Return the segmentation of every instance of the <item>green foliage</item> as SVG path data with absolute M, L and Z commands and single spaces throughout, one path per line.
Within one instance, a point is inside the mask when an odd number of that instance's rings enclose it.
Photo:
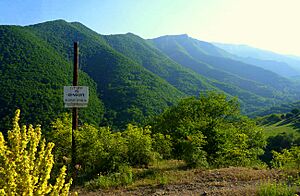
M 219 165 L 247 165 L 256 161 L 259 155 L 261 155 L 266 144 L 266 142 L 261 130 L 256 126 L 254 122 L 247 118 L 240 116 L 238 104 L 236 99 L 227 99 L 225 95 L 213 92 L 209 92 L 205 95 L 201 95 L 198 99 L 193 97 L 182 100 L 179 104 L 168 109 L 162 114 L 156 118 L 153 124 L 153 131 L 170 135 L 174 145 L 173 155 L 177 158 L 183 158 L 184 150 L 185 149 L 182 145 L 188 137 L 193 137 L 194 134 L 202 134 L 205 141 L 205 144 L 201 141 L 202 148 L 207 154 L 207 160 L 210 164 Z
M 6 142 L 1 132 L 0 133 L 0 195 L 52 195 L 50 196 L 58 195 L 69 195 L 69 190 L 72 180 L 68 183 L 65 183 L 66 171 L 66 167 L 62 167 L 59 175 L 56 179 L 56 183 L 53 185 L 49 184 L 50 174 L 54 163 L 53 156 L 51 152 L 54 145 L 53 143 L 46 143 L 45 140 L 41 140 L 41 131 L 40 127 L 35 128 L 35 130 L 31 124 L 28 128 L 26 126 L 20 127 L 19 124 L 19 120 L 20 110 L 17 110 L 13 123 L 13 129 L 8 132 L 8 141 Z
M 111 132 L 110 128 L 106 127 L 94 128 L 96 127 L 84 123 L 75 133 L 76 153 L 76 162 L 82 166 L 78 176 L 84 179 L 93 177 L 98 173 L 107 173 L 118 172 L 121 167 L 125 165 L 138 166 L 148 166 L 151 162 L 155 160 L 157 153 L 153 151 L 152 144 L 151 131 L 147 128 L 140 128 L 129 124 L 127 128 L 124 132 Z M 49 140 L 58 143 L 54 150 L 56 159 L 59 165 L 71 160 L 71 120 L 69 115 L 65 114 L 62 118 L 57 119 L 52 125 L 53 129 L 51 133 L 48 137 Z M 163 144 L 169 145 L 168 139 Z
M 265 109 L 261 111 L 255 112 L 252 114 L 250 115 L 255 116 L 264 116 L 272 114 L 286 113 L 290 112 L 294 109 L 300 108 L 300 101 L 297 101 L 293 102 L 289 102 L 278 105 L 273 106 L 269 108 Z
M 155 115 L 159 113 L 165 108 L 174 103 L 180 98 L 184 96 L 184 94 L 158 76 L 150 72 L 134 60 L 128 58 L 116 51 L 108 45 L 103 37 L 79 23 L 68 23 L 62 20 L 48 22 L 26 27 L 27 28 L 66 58 L 72 61 L 72 44 L 75 39 L 80 42 L 80 66 L 97 84 L 97 91 L 100 95 L 106 107 L 105 121 L 101 124 L 111 126 L 115 129 L 124 129 L 128 123 L 134 122 L 138 123 L 142 123 L 145 117 Z
M 264 149 L 266 145 L 266 139 L 263 134 L 262 130 L 260 128 L 256 127 L 255 122 L 244 117 L 230 124 L 225 124 L 226 128 L 224 127 L 217 128 L 224 131 L 217 131 L 217 133 L 224 133 L 222 141 L 219 146 L 219 151 L 215 154 L 217 154 L 215 162 L 216 162 L 216 165 L 223 166 L 229 165 L 236 166 L 247 166 L 261 164 L 257 157 L 261 156 L 264 152 L 263 148 Z
M 295 108 L 291 110 L 291 114 L 292 112 L 295 116 L 296 115 L 300 113 L 300 110 L 297 108 Z
M 294 168 L 299 169 L 300 167 L 300 146 L 293 146 L 292 148 L 288 149 L 283 149 L 282 152 L 280 152 L 272 151 L 273 155 L 273 159 L 271 163 L 273 167 L 278 168 Z
M 296 192 L 296 187 L 292 186 L 289 186 L 289 185 L 285 183 L 268 182 L 260 185 L 259 189 L 257 194 L 260 196 L 294 196 Z
M 161 159 L 167 159 L 171 158 L 172 148 L 172 143 L 170 135 L 164 135 L 160 133 L 157 133 L 152 135 L 152 145 L 153 151 L 159 153 Z
M 128 155 L 127 153 L 129 164 L 133 166 L 147 166 L 155 159 L 154 154 L 152 149 L 152 145 L 151 132 L 148 127 L 144 128 L 140 128 L 129 124 L 127 128 L 122 134 L 124 137 L 126 141 L 126 143 L 128 147 Z
M 90 190 L 96 190 L 101 188 L 102 189 L 120 186 L 124 186 L 132 183 L 133 181 L 133 177 L 132 170 L 130 167 L 126 166 L 122 166 L 119 170 L 118 172 L 112 173 L 105 175 L 98 174 L 100 175 L 97 178 L 85 183 L 84 187 Z
M 10 119 L 14 112 L 18 107 L 22 112 L 23 119 L 32 124 L 44 124 L 44 130 L 48 129 L 48 126 L 53 119 L 57 118 L 59 114 L 67 111 L 63 105 L 63 86 L 71 85 L 72 77 L 72 68 L 71 63 L 64 58 L 54 49 L 26 28 L 15 26 L 0 26 L 0 89 L 2 93 L 0 100 L 0 130 L 5 131 L 11 127 Z M 89 108 L 83 109 L 80 115 L 81 119 L 89 123 L 98 125 L 104 113 L 102 104 L 97 97 L 95 83 L 85 74 L 80 71 L 80 84 L 89 86 L 90 92 Z
M 180 144 L 183 150 L 182 157 L 185 162 L 186 162 L 188 167 L 207 167 L 208 165 L 206 158 L 207 154 L 203 149 L 203 147 L 206 143 L 205 138 L 205 136 L 200 132 L 189 136 L 187 136 L 187 139 L 182 141 Z
M 271 114 L 263 117 L 257 118 L 257 123 L 258 123 L 262 125 L 268 125 L 277 123 L 281 121 L 282 119 L 281 115 L 277 114 Z
M 66 160 L 71 160 L 71 155 L 72 137 L 71 132 L 72 134 L 71 115 L 67 113 L 64 113 L 58 118 L 53 122 L 50 124 L 52 124 L 51 128 L 52 128 L 51 132 L 48 132 L 47 139 L 48 140 L 56 144 L 54 148 L 54 156 L 57 163 L 67 163 Z M 70 163 L 70 162 L 71 161 L 67 162 Z
M 85 125 L 80 128 L 76 137 L 78 141 L 77 150 L 78 158 L 78 162 L 83 165 L 84 171 L 82 172 L 86 175 L 89 175 L 102 172 L 111 172 L 118 171 L 119 167 L 127 163 L 128 151 L 128 147 L 126 144 L 126 140 L 122 136 L 120 132 L 112 133 L 109 128 L 102 127 L 98 128 L 89 125 Z
M 194 39 L 185 35 L 176 35 L 174 36 L 164 36 L 157 38 L 151 40 L 157 48 L 173 60 L 183 66 L 188 68 L 205 77 L 208 83 L 231 95 L 238 96 L 240 100 L 244 103 L 243 108 L 244 112 L 256 112 L 267 106 L 272 106 L 276 103 L 282 103 L 283 99 L 285 101 L 296 100 L 298 92 L 297 87 L 290 81 L 270 71 L 248 64 L 236 60 L 232 60 L 232 55 L 216 47 L 210 43 L 205 42 Z
M 262 160 L 269 164 L 270 164 L 271 161 L 273 157 L 272 154 L 273 154 L 272 151 L 280 152 L 285 149 L 289 149 L 294 145 L 300 145 L 300 138 L 294 134 L 291 134 L 283 132 L 284 133 L 279 133 L 276 135 L 268 137 L 267 141 L 267 145 L 265 151 L 265 152 L 261 157 Z
M 94 175 L 100 172 L 112 172 L 117 171 L 120 166 L 127 163 L 127 154 L 128 148 L 123 137 L 120 132 L 112 133 L 108 127 L 94 128 L 96 127 L 86 124 L 79 128 L 79 130 L 75 132 L 76 154 L 76 162 L 81 165 L 82 169 L 79 174 L 83 177 Z M 52 125 L 53 129 L 47 138 L 51 141 L 56 142 L 57 146 L 54 150 L 55 157 L 58 163 L 62 164 L 67 160 L 69 164 L 72 157 L 71 156 L 71 135 L 72 131 L 71 126 L 71 120 L 70 115 L 66 114 L 59 118 Z
M 208 83 L 204 77 L 188 69 L 173 61 L 169 58 L 164 53 L 159 50 L 147 40 L 142 39 L 138 36 L 131 33 L 128 33 L 124 35 L 114 35 L 102 36 L 112 48 L 121 53 L 132 60 L 142 65 L 148 70 L 162 78 L 182 92 L 183 92 L 189 95 L 195 95 L 199 93 L 199 88 L 202 91 L 215 89 L 212 85 Z

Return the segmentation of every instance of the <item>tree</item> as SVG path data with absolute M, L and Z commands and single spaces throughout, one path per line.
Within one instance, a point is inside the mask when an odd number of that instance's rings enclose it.
M 258 156 L 262 154 L 266 143 L 261 130 L 257 127 L 253 121 L 244 116 L 240 115 L 238 100 L 235 98 L 228 99 L 226 95 L 214 92 L 209 92 L 206 94 L 201 94 L 199 98 L 193 97 L 184 99 L 175 106 L 169 108 L 154 120 L 152 127 L 154 132 L 171 135 L 174 147 L 173 154 L 176 158 L 184 158 L 185 146 L 187 139 L 196 134 L 202 134 L 201 140 L 201 144 L 198 148 L 206 152 L 198 157 L 206 158 L 202 155 L 207 153 L 207 161 L 212 164 L 219 165 L 246 165 L 252 163 Z

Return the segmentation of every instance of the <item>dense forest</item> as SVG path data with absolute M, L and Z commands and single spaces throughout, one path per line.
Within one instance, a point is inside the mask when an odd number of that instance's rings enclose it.
M 17 108 L 21 109 L 29 123 L 35 123 L 49 124 L 50 120 L 67 111 L 62 106 L 61 94 L 62 86 L 71 84 L 71 66 L 73 57 L 72 50 L 73 42 L 78 40 L 80 49 L 80 85 L 89 85 L 92 92 L 89 107 L 81 111 L 82 121 L 98 125 L 107 125 L 112 126 L 116 129 L 124 129 L 128 123 L 144 123 L 147 119 L 160 113 L 167 107 L 175 104 L 182 98 L 189 96 L 195 96 L 212 90 L 225 93 L 229 97 L 238 97 L 242 113 L 253 116 L 263 112 L 267 109 L 278 105 L 297 101 L 299 96 L 298 83 L 268 70 L 237 60 L 234 55 L 207 42 L 196 40 L 185 35 L 171 36 L 165 36 L 150 40 L 146 40 L 130 33 L 122 35 L 101 35 L 77 22 L 69 23 L 62 20 L 57 20 L 24 27 L 18 26 L 1 26 L 1 55 L 1 89 L 4 93 L 1 99 L 1 129 L 9 126 L 9 120 Z M 31 115 L 35 109 L 38 115 Z

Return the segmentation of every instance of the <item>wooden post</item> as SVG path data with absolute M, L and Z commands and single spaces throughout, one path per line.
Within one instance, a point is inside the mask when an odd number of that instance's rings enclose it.
M 78 128 L 78 107 L 77 109 L 76 107 L 72 109 L 72 153 L 72 164 L 73 170 L 75 169 L 76 161 L 76 148 L 75 137 L 75 133 L 74 133 Z M 78 86 L 78 67 L 79 57 L 78 55 L 79 51 L 78 46 L 78 42 L 74 42 L 74 61 L 73 78 L 73 86 Z

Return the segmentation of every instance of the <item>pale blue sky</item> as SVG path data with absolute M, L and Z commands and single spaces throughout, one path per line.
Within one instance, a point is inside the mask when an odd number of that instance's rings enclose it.
M 290 54 L 300 55 L 300 0 L 0 0 L 0 24 L 28 25 L 51 20 L 62 19 L 69 21 L 78 21 L 101 34 L 114 34 L 131 32 L 145 38 L 152 38 L 168 34 L 181 34 L 186 33 L 195 38 L 202 40 L 230 43 L 247 44 L 257 47 L 283 53 Z

